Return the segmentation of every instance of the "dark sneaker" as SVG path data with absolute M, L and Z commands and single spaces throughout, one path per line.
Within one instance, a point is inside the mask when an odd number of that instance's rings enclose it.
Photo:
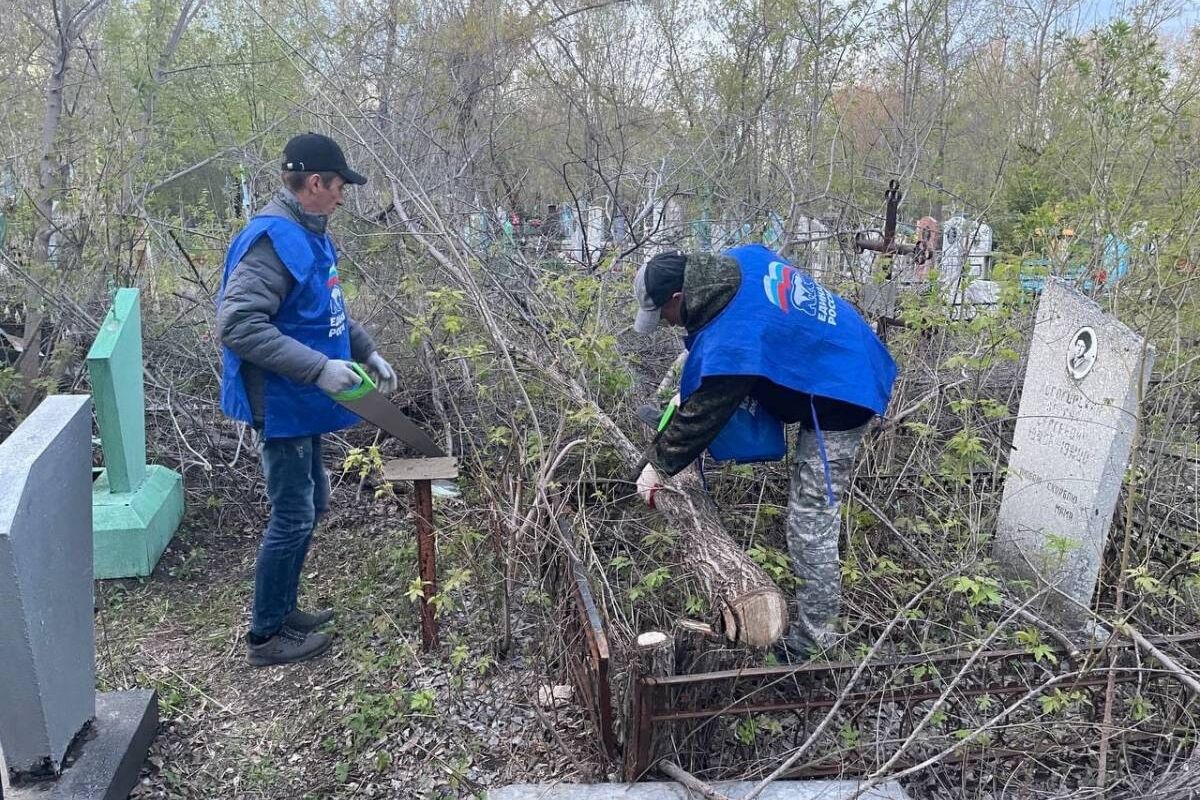
M 811 661 L 815 656 L 815 648 L 811 643 L 789 637 L 777 641 L 771 650 L 775 657 L 776 663 L 782 666 L 802 664 Z
M 284 619 L 284 625 L 296 631 L 307 633 L 314 631 L 332 621 L 334 617 L 334 612 L 331 608 L 312 612 L 303 611 L 298 606 Z
M 319 633 L 304 633 L 285 627 L 267 641 L 257 645 L 248 642 L 247 661 L 251 666 L 263 666 L 298 663 L 314 658 L 324 653 L 331 646 L 332 640 L 328 635 Z
M 663 412 L 662 408 L 650 404 L 646 404 L 639 407 L 635 413 L 640 422 L 653 431 L 657 430 Z
M 773 652 L 778 663 L 782 665 L 795 665 L 817 660 L 830 659 L 835 648 L 841 644 L 844 636 L 829 629 L 818 631 L 816 643 L 812 638 L 794 630 L 774 645 Z

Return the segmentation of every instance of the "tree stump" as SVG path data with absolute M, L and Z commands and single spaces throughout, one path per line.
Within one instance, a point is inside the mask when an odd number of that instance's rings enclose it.
M 630 660 L 629 680 L 630 685 L 625 744 L 625 773 L 628 780 L 636 780 L 664 754 L 659 752 L 662 744 L 651 718 L 658 706 L 659 693 L 653 686 L 647 685 L 644 679 L 674 674 L 675 651 L 673 638 L 662 632 L 651 631 L 638 635 Z

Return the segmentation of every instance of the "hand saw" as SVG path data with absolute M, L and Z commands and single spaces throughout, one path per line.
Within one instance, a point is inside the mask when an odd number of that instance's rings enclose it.
M 349 362 L 361 378 L 361 382 L 352 388 L 330 395 L 337 402 L 362 418 L 428 457 L 443 457 L 447 454 L 420 428 L 395 405 L 380 393 L 372 379 L 359 363 Z

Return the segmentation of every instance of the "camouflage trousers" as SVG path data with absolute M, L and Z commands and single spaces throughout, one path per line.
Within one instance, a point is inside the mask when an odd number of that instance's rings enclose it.
M 843 431 L 824 431 L 824 441 L 835 503 L 830 503 L 817 433 L 800 429 L 791 479 L 786 521 L 786 530 L 789 552 L 799 584 L 795 594 L 797 608 L 787 638 L 790 647 L 801 652 L 815 648 L 822 649 L 832 643 L 836 635 L 834 625 L 840 612 L 841 594 L 839 552 L 840 510 L 841 498 L 849 488 L 854 461 L 868 426 Z

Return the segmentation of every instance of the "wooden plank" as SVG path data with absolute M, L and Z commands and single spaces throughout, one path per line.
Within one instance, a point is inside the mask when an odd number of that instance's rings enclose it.
M 437 457 L 428 458 L 394 459 L 383 464 L 382 473 L 384 480 L 391 482 L 423 480 L 455 479 L 459 476 L 455 457 Z

